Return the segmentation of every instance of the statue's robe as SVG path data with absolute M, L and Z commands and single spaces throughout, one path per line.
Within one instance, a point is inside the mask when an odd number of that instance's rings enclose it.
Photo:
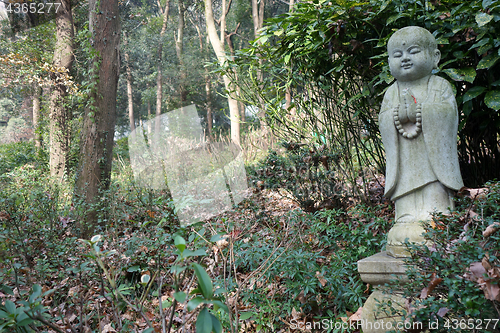
M 393 110 L 400 102 L 400 94 L 397 82 L 390 86 L 384 97 L 379 116 L 379 126 L 386 153 L 386 173 L 385 196 L 392 200 L 396 200 L 433 182 L 438 181 L 448 189 L 457 190 L 464 186 L 459 168 L 457 148 L 458 112 L 453 91 L 449 82 L 438 76 L 432 75 L 429 80 L 427 90 L 427 97 L 422 104 L 422 132 L 415 138 L 410 140 L 403 137 L 395 127 Z

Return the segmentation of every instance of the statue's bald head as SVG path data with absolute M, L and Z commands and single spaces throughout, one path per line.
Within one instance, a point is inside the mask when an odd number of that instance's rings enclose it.
M 390 49 L 396 45 L 402 45 L 407 44 L 413 42 L 417 42 L 423 47 L 431 51 L 437 49 L 437 43 L 433 35 L 427 30 L 423 28 L 416 26 L 410 26 L 397 30 L 391 37 L 388 42 L 388 49 Z

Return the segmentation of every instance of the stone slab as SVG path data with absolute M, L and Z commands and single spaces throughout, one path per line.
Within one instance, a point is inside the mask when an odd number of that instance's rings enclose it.
M 363 306 L 363 309 L 361 317 L 361 325 L 364 333 L 371 333 L 402 332 L 405 330 L 397 328 L 404 328 L 404 325 L 402 321 L 402 315 L 405 308 L 405 298 L 394 294 L 388 294 L 381 290 L 376 289 L 367 300 Z
M 385 250 L 374 255 L 358 261 L 358 271 L 363 281 L 374 286 L 388 283 L 392 280 L 397 279 L 401 281 L 407 281 L 406 273 L 406 265 L 402 258 L 395 258 L 387 254 Z

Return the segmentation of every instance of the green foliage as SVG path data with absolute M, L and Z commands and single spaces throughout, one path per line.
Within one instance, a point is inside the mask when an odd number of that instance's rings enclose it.
M 43 168 L 47 161 L 43 151 L 37 152 L 33 142 L 22 141 L 9 144 L 0 145 L 0 176 L 7 172 L 12 171 L 16 168 L 24 165 L 30 163 L 38 162 L 36 167 L 41 167 Z
M 42 288 L 38 285 L 34 285 L 28 295 L 28 301 L 23 301 L 17 304 L 7 299 L 4 304 L 0 304 L 0 331 L 7 330 L 17 332 L 32 332 L 32 323 L 38 320 L 44 320 L 44 317 L 48 317 L 48 309 L 41 305 L 42 297 L 51 292 L 50 290 L 42 295 Z M 13 290 L 6 285 L 0 284 L 0 289 L 10 295 L 14 295 Z
M 382 172 L 384 160 L 376 119 L 383 92 L 393 80 L 387 63 L 386 42 L 395 30 L 408 25 L 417 25 L 429 29 L 437 39 L 442 58 L 436 74 L 454 82 L 460 114 L 459 150 L 464 179 L 468 185 L 477 186 L 498 176 L 500 168 L 500 153 L 498 149 L 498 139 L 500 132 L 500 117 L 498 112 L 499 52 L 500 43 L 497 38 L 500 21 L 500 8 L 496 1 L 475 1 L 464 3 L 453 0 L 435 2 L 406 0 L 390 1 L 328 1 L 317 0 L 297 3 L 293 11 L 268 20 L 260 36 L 249 49 L 243 50 L 227 69 L 226 73 L 231 76 L 242 92 L 241 99 L 250 104 L 266 108 L 266 121 L 275 133 L 289 142 L 313 142 L 318 145 L 325 144 L 341 152 L 338 170 L 356 188 L 355 181 L 364 166 L 374 166 Z
M 388 221 L 379 215 L 383 207 L 369 208 L 357 205 L 345 213 L 340 210 L 327 210 L 302 216 L 293 213 L 288 215 L 286 228 L 280 228 L 276 220 L 275 230 L 263 229 L 246 240 L 235 243 L 236 267 L 243 272 L 250 272 L 253 277 L 249 287 L 240 292 L 243 302 L 253 304 L 254 308 L 244 313 L 245 317 L 254 320 L 257 328 L 265 332 L 274 332 L 283 326 L 282 320 L 286 320 L 293 311 L 301 311 L 309 321 L 334 320 L 347 311 L 356 311 L 363 303 L 367 296 L 365 292 L 366 287 L 357 274 L 356 261 L 379 251 L 384 242 L 385 232 L 389 227 Z
M 405 295 L 413 299 L 412 305 L 414 312 L 406 314 L 409 319 L 426 323 L 432 322 L 431 332 L 461 332 L 470 331 L 471 327 L 480 328 L 480 332 L 498 332 L 500 327 L 491 321 L 487 327 L 488 320 L 500 318 L 498 291 L 500 279 L 500 236 L 497 232 L 486 236 L 482 235 L 489 225 L 492 228 L 500 220 L 500 182 L 487 184 L 489 192 L 484 198 L 473 201 L 468 198 L 462 199 L 460 208 L 451 216 L 437 215 L 434 218 L 435 229 L 427 225 L 426 239 L 433 245 L 423 247 L 414 245 L 410 246 L 411 251 L 410 268 L 407 272 L 410 283 L 405 285 Z M 477 216 L 474 211 L 482 213 Z
M 270 151 L 264 160 L 255 166 L 255 172 L 256 186 L 260 188 L 281 189 L 285 189 L 300 206 L 305 212 L 314 212 L 317 210 L 328 208 L 339 208 L 342 204 L 341 199 L 344 194 L 341 191 L 342 186 L 335 176 L 335 172 L 332 169 L 338 159 L 337 153 L 326 151 L 324 146 L 318 149 L 303 147 L 295 143 L 289 144 L 284 144 L 287 148 L 283 156 L 275 151 Z
M 366 199 L 366 190 L 355 181 L 360 176 L 364 177 L 364 167 L 370 167 L 383 170 L 383 156 L 376 123 L 376 113 L 373 107 L 380 99 L 373 94 L 373 88 L 369 83 L 377 72 L 371 66 L 369 59 L 375 45 L 361 43 L 366 38 L 372 39 L 377 37 L 372 27 L 366 26 L 362 20 L 364 16 L 357 2 L 298 2 L 292 12 L 268 20 L 259 38 L 252 47 L 240 53 L 227 70 L 227 75 L 238 74 L 238 82 L 233 75 L 242 92 L 241 98 L 250 104 L 266 109 L 265 121 L 279 137 L 288 142 L 297 142 L 320 146 L 324 144 L 338 155 L 334 170 L 353 187 L 355 193 Z
M 206 253 L 204 249 L 192 251 L 187 249 L 186 240 L 178 234 L 173 237 L 177 258 L 171 267 L 157 266 L 152 277 L 149 270 L 143 270 L 139 281 L 131 284 L 124 275 L 120 275 L 115 266 L 110 263 L 111 259 L 118 251 L 114 250 L 102 251 L 98 244 L 105 239 L 100 235 L 96 235 L 90 240 L 79 239 L 90 248 L 90 258 L 96 262 L 104 274 L 110 291 L 104 296 L 118 308 L 121 301 L 125 302 L 126 306 L 135 312 L 140 313 L 147 323 L 151 330 L 155 328 L 143 312 L 144 300 L 149 296 L 154 297 L 153 284 L 157 285 L 156 295 L 162 295 L 162 282 L 165 277 L 164 274 L 169 271 L 173 274 L 174 301 L 170 303 L 169 311 L 173 314 L 178 303 L 184 304 L 189 311 L 194 311 L 200 304 L 204 304 L 197 317 L 196 326 L 197 332 L 216 333 L 222 332 L 222 327 L 218 318 L 208 311 L 207 305 L 213 304 L 215 313 L 219 308 L 228 314 L 228 307 L 215 295 L 220 293 L 220 290 L 214 290 L 212 282 L 204 268 L 198 263 L 189 261 L 197 257 L 199 262 Z M 190 267 L 198 282 L 198 288 L 189 293 L 189 285 L 184 292 L 180 290 L 183 286 L 181 284 L 187 276 Z M 163 245 L 161 249 L 169 251 L 168 255 L 172 254 L 172 248 L 168 247 L 170 242 L 165 242 L 165 237 L 161 240 L 156 241 Z M 168 309 L 160 309 L 160 314 L 164 330 L 166 326 L 163 311 Z M 131 289 L 140 291 L 139 295 L 130 294 Z M 172 327 L 172 316 L 167 327 Z M 162 305 L 169 305 L 160 299 Z M 162 260 L 160 255 L 156 260 Z M 188 298 L 188 293 L 193 296 Z M 193 240 L 197 237 L 191 237 Z
M 500 165 L 500 156 L 497 148 L 500 129 L 500 117 L 498 113 L 498 74 L 500 43 L 497 36 L 500 29 L 500 5 L 495 1 L 473 1 L 465 3 L 451 0 L 436 2 L 414 3 L 410 1 L 387 1 L 371 19 L 382 24 L 386 18 L 386 33 L 382 33 L 378 45 L 383 46 L 390 36 L 389 32 L 407 25 L 416 25 L 424 27 L 433 33 L 437 40 L 442 57 L 437 74 L 453 82 L 456 89 L 460 115 L 459 142 L 459 152 L 464 180 L 469 186 L 479 186 L 489 180 L 497 178 Z M 382 66 L 382 74 L 379 78 L 387 82 L 391 80 L 386 63 L 382 59 L 377 63 Z

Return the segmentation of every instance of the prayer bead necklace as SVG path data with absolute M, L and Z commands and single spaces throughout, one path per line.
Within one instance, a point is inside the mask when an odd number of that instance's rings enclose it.
M 396 106 L 393 110 L 393 117 L 395 126 L 398 131 L 404 138 L 411 139 L 415 138 L 419 135 L 422 130 L 422 121 L 421 108 L 421 104 L 417 104 L 416 111 L 416 120 L 415 127 L 412 131 L 406 132 L 403 127 L 399 119 L 399 111 L 400 105 Z

